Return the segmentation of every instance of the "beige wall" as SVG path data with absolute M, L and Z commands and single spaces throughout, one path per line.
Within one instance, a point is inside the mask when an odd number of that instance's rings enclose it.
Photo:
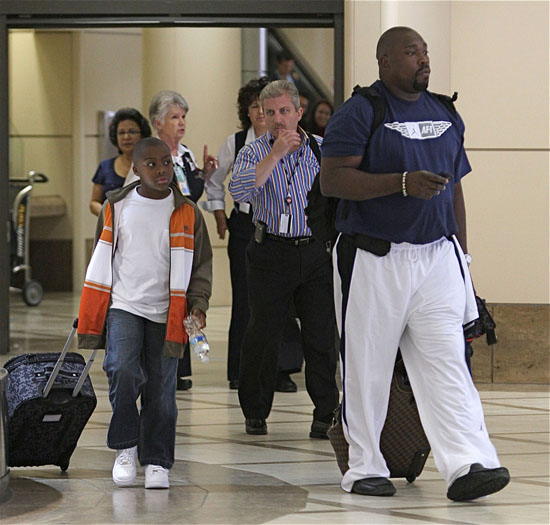
M 460 92 L 459 106 L 467 126 L 466 143 L 474 172 L 465 180 L 464 187 L 468 200 L 470 243 L 476 261 L 471 270 L 480 290 L 493 302 L 549 303 L 549 107 L 548 103 L 549 83 L 549 3 L 542 2 L 453 2 L 452 77 L 454 88 Z
M 211 154 L 216 155 L 227 136 L 237 130 L 238 121 L 236 107 L 237 92 L 241 85 L 241 29 L 201 28 L 178 28 L 174 29 L 145 29 L 143 33 L 143 105 L 147 108 L 153 95 L 160 90 L 173 90 L 182 94 L 189 105 L 186 134 L 182 142 L 192 150 L 200 166 L 203 165 L 203 146 L 207 145 Z M 212 213 L 203 212 L 209 229 L 214 255 L 212 305 L 228 305 L 231 301 L 230 278 L 226 247 L 227 239 L 223 241 L 218 238 Z M 226 198 L 227 203 L 231 203 L 231 198 Z
M 203 145 L 207 144 L 211 153 L 216 154 L 218 149 L 229 134 L 236 131 L 238 123 L 236 107 L 237 92 L 241 85 L 241 54 L 240 29 L 206 28 L 178 28 L 174 29 L 143 29 L 143 107 L 147 110 L 152 96 L 158 91 L 168 89 L 179 92 L 184 96 L 190 107 L 187 117 L 187 130 L 183 141 L 194 153 L 198 162 L 202 166 Z
M 446 93 L 459 92 L 458 108 L 466 123 L 465 141 L 473 172 L 463 180 L 468 216 L 469 250 L 474 256 L 472 272 L 478 293 L 490 302 L 507 303 L 549 303 L 549 179 L 548 98 L 549 90 L 548 23 L 549 19 L 548 2 L 477 2 L 463 1 L 406 2 L 357 0 L 345 2 L 346 94 L 355 83 L 368 84 L 378 77 L 375 56 L 376 43 L 382 31 L 394 25 L 406 25 L 417 29 L 428 42 L 432 69 L 430 89 Z
M 115 111 L 124 106 L 134 107 L 143 112 L 141 105 L 142 97 L 141 74 L 142 60 L 141 29 L 100 30 L 73 31 L 73 94 L 74 161 L 73 198 L 75 205 L 75 214 L 73 244 L 73 281 L 77 289 L 83 281 L 88 255 L 86 239 L 93 238 L 97 219 L 89 210 L 93 176 L 101 159 L 98 154 L 98 135 L 97 116 L 99 111 L 110 110 Z
M 72 114 L 71 100 L 72 70 L 71 58 L 72 48 L 71 34 L 67 32 L 44 32 L 27 30 L 9 32 L 9 51 L 10 141 L 14 155 L 10 160 L 10 177 L 25 177 L 30 170 L 41 171 L 49 177 L 49 183 L 34 185 L 33 195 L 61 195 L 67 204 L 67 213 L 64 217 L 32 220 L 31 238 L 56 239 L 69 239 L 72 235 L 72 221 L 73 217 L 71 164 L 72 130 L 71 122 Z

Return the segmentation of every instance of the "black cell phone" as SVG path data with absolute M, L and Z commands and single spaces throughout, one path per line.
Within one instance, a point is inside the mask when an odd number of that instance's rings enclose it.
M 263 244 L 266 234 L 266 224 L 260 221 L 258 221 L 255 225 L 254 237 L 254 241 L 259 244 Z
M 444 171 L 443 171 L 438 174 L 448 180 L 452 179 L 452 174 L 448 172 Z

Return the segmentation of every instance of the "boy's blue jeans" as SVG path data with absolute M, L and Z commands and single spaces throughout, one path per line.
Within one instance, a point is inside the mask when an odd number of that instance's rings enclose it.
M 109 386 L 109 397 L 113 412 L 107 436 L 107 446 L 116 450 L 138 446 L 138 457 L 141 465 L 154 464 L 170 469 L 174 462 L 175 436 L 177 415 L 176 396 L 177 367 L 178 359 L 163 356 L 162 352 L 165 338 L 166 324 L 156 323 L 144 318 L 119 309 L 110 309 L 107 318 L 107 336 L 106 353 L 103 366 L 108 378 Z M 136 406 L 136 402 L 141 394 L 141 410 Z

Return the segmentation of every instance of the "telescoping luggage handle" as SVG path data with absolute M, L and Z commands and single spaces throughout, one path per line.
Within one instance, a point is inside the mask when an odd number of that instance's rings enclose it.
M 78 317 L 73 322 L 72 328 L 61 353 L 49 378 L 43 390 L 43 398 L 47 397 L 63 364 L 71 342 L 78 328 Z M 88 375 L 98 349 L 94 349 L 72 392 L 71 396 L 76 397 L 79 393 Z

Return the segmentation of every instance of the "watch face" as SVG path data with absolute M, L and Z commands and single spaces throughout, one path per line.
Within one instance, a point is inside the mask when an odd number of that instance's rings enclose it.
M 468 253 L 466 253 L 465 255 L 464 253 L 465 259 L 468 265 L 470 265 L 472 262 L 472 256 Z

